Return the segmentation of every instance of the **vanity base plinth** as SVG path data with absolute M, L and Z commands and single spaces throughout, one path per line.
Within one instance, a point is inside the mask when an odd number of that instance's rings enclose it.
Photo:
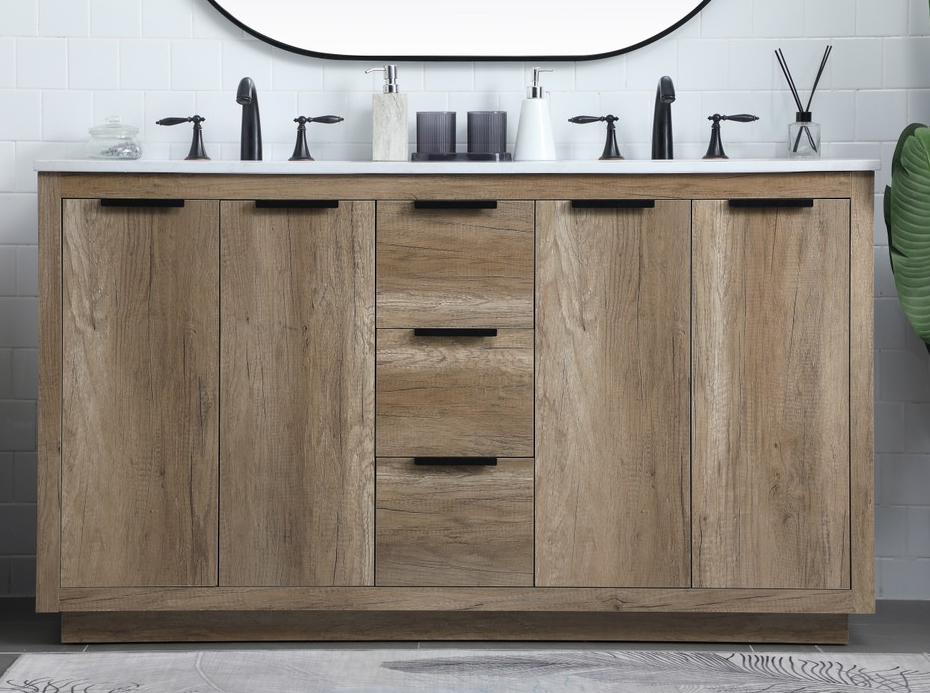
M 848 644 L 848 615 L 840 614 L 570 613 L 496 612 L 354 612 L 350 611 L 224 612 L 62 612 L 61 637 L 63 643 L 150 642 L 332 641 L 421 640 L 558 641 L 629 641 Z

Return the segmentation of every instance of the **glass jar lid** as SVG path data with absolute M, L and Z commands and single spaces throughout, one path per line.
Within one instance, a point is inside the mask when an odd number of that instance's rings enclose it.
M 92 136 L 115 137 L 131 137 L 135 135 L 139 132 L 139 128 L 135 126 L 127 125 L 122 124 L 121 116 L 109 116 L 104 119 L 106 123 L 89 128 L 89 132 Z

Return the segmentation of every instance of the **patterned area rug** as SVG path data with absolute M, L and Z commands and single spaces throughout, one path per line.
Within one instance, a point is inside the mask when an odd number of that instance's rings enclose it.
M 24 655 L 0 679 L 0 690 L 26 693 L 507 693 L 858 693 L 866 690 L 890 693 L 930 693 L 930 657 L 918 654 L 782 654 L 699 652 L 527 650 L 282 650 L 140 652 Z

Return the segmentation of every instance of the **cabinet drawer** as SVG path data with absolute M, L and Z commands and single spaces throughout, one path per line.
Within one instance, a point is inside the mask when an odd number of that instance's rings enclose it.
M 376 584 L 382 586 L 533 586 L 533 459 L 500 459 L 496 466 L 420 466 L 408 459 L 381 459 L 377 460 L 376 561 Z
M 495 327 L 533 327 L 534 202 L 530 201 L 499 201 L 494 209 L 417 209 L 411 201 L 378 202 L 377 221 L 377 326 L 383 328 L 470 326 Z
M 414 455 L 493 456 L 532 457 L 533 450 L 533 331 L 525 329 L 498 330 L 495 337 L 415 336 L 414 330 L 377 330 L 376 409 L 376 448 L 378 456 L 401 457 Z

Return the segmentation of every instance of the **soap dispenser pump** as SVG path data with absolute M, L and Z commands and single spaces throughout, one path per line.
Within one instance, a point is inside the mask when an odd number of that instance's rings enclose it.
M 406 161 L 408 156 L 408 104 L 407 95 L 399 92 L 396 65 L 385 65 L 384 67 L 365 70 L 366 74 L 377 71 L 384 72 L 383 94 L 374 93 L 372 99 L 372 161 Z
M 527 89 L 527 97 L 522 103 L 514 155 L 516 161 L 555 160 L 556 156 L 548 101 L 544 96 L 544 89 L 539 83 L 539 75 L 543 72 L 552 72 L 553 70 L 533 67 L 533 84 Z

